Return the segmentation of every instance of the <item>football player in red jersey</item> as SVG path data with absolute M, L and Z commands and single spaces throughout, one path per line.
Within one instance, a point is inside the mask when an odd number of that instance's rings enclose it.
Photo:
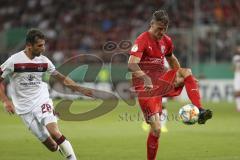
M 147 141 L 147 160 L 155 160 L 158 148 L 158 141 L 160 134 L 160 130 L 161 128 L 159 119 L 162 111 L 162 97 L 170 97 L 179 95 L 185 85 L 185 87 L 189 98 L 194 105 L 198 107 L 200 111 L 198 123 L 203 125 L 208 119 L 212 118 L 212 111 L 204 109 L 201 103 L 197 81 L 189 68 L 181 68 L 178 59 L 174 56 L 173 51 L 174 46 L 170 37 L 166 35 L 167 27 L 168 29 L 169 19 L 165 10 L 159 10 L 154 12 L 150 24 L 150 29 L 147 31 L 142 33 L 136 40 L 131 50 L 128 64 L 129 68 L 132 72 L 132 77 L 133 85 L 138 94 L 138 100 L 143 113 L 147 122 L 151 127 Z M 164 70 L 164 58 L 165 56 L 171 68 L 169 71 Z

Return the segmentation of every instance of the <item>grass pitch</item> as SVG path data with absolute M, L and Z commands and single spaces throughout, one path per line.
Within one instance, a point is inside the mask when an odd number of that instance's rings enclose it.
M 184 104 L 171 100 L 168 104 L 169 118 L 168 126 L 169 132 L 161 134 L 158 156 L 158 160 L 240 160 L 240 154 L 239 150 L 240 142 L 240 114 L 235 111 L 234 104 L 225 102 L 217 103 L 205 103 L 204 106 L 208 106 L 212 109 L 214 114 L 213 119 L 209 121 L 206 125 L 198 125 L 186 126 L 173 117 L 178 113 L 178 108 Z M 128 106 L 125 102 L 121 101 L 116 109 L 111 112 L 100 117 L 89 121 L 84 121 L 72 122 L 59 120 L 59 125 L 62 132 L 71 142 L 73 146 L 78 158 L 82 160 L 146 160 L 146 143 L 147 133 L 141 128 L 142 118 L 139 107 L 135 106 Z M 19 117 L 15 116 L 10 116 L 1 109 L 0 112 L 0 160 L 59 160 L 63 158 L 57 153 L 49 152 L 27 129 Z M 95 101 L 86 101 L 75 101 L 71 109 L 75 113 L 83 112 L 96 106 L 101 102 Z

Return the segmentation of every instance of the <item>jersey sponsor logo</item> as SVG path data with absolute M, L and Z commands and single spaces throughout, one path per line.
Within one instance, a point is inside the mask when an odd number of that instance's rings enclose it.
M 30 81 L 34 81 L 32 80 L 36 77 L 34 75 L 30 74 L 27 76 L 27 79 Z
M 149 57 L 145 59 L 148 61 L 151 61 L 153 63 L 162 63 L 163 62 L 163 58 L 162 57 L 160 58 L 153 58 Z
M 165 51 L 165 46 L 161 46 L 161 52 L 164 53 Z
M 18 64 L 14 64 L 14 72 L 45 72 L 47 70 L 48 64 L 46 63 L 16 63 Z
M 20 85 L 28 87 L 26 86 L 33 86 L 40 85 L 42 83 L 38 81 L 36 82 L 23 82 L 19 83 Z
M 138 50 L 138 45 L 136 44 L 134 44 L 131 50 L 133 52 L 137 52 Z
M 19 84 L 23 86 L 27 86 L 25 87 L 29 86 L 33 86 L 40 85 L 41 84 L 41 80 L 40 82 L 36 77 L 36 75 L 30 74 L 29 74 L 25 76 L 23 82 L 22 80 Z

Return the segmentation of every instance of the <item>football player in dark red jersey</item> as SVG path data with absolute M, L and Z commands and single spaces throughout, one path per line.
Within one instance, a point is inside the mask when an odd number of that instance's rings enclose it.
M 149 123 L 151 127 L 147 141 L 147 160 L 155 160 L 158 148 L 158 140 L 160 136 L 160 130 L 161 128 L 159 119 L 162 111 L 162 97 L 172 97 L 180 94 L 184 86 L 185 86 L 188 96 L 191 101 L 200 111 L 198 123 L 203 125 L 208 119 L 212 118 L 212 111 L 204 109 L 201 103 L 197 81 L 189 68 L 181 68 L 178 59 L 174 56 L 173 51 L 174 47 L 171 38 L 166 33 L 169 22 L 169 18 L 165 10 L 159 10 L 154 12 L 151 21 L 149 30 L 141 34 L 135 41 L 130 53 L 129 62 L 129 68 L 132 72 L 132 77 L 133 85 L 138 94 L 138 100 L 147 123 Z M 164 70 L 164 58 L 165 56 L 172 70 Z

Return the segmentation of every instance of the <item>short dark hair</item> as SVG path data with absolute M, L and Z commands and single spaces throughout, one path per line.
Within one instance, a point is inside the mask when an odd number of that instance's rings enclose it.
M 32 28 L 33 29 L 29 29 L 27 32 L 26 37 L 26 44 L 29 43 L 33 44 L 39 39 L 45 39 L 45 35 L 38 29 Z
M 154 12 L 152 16 L 152 21 L 159 21 L 166 25 L 168 25 L 169 21 L 169 18 L 167 12 L 164 10 L 158 10 Z

